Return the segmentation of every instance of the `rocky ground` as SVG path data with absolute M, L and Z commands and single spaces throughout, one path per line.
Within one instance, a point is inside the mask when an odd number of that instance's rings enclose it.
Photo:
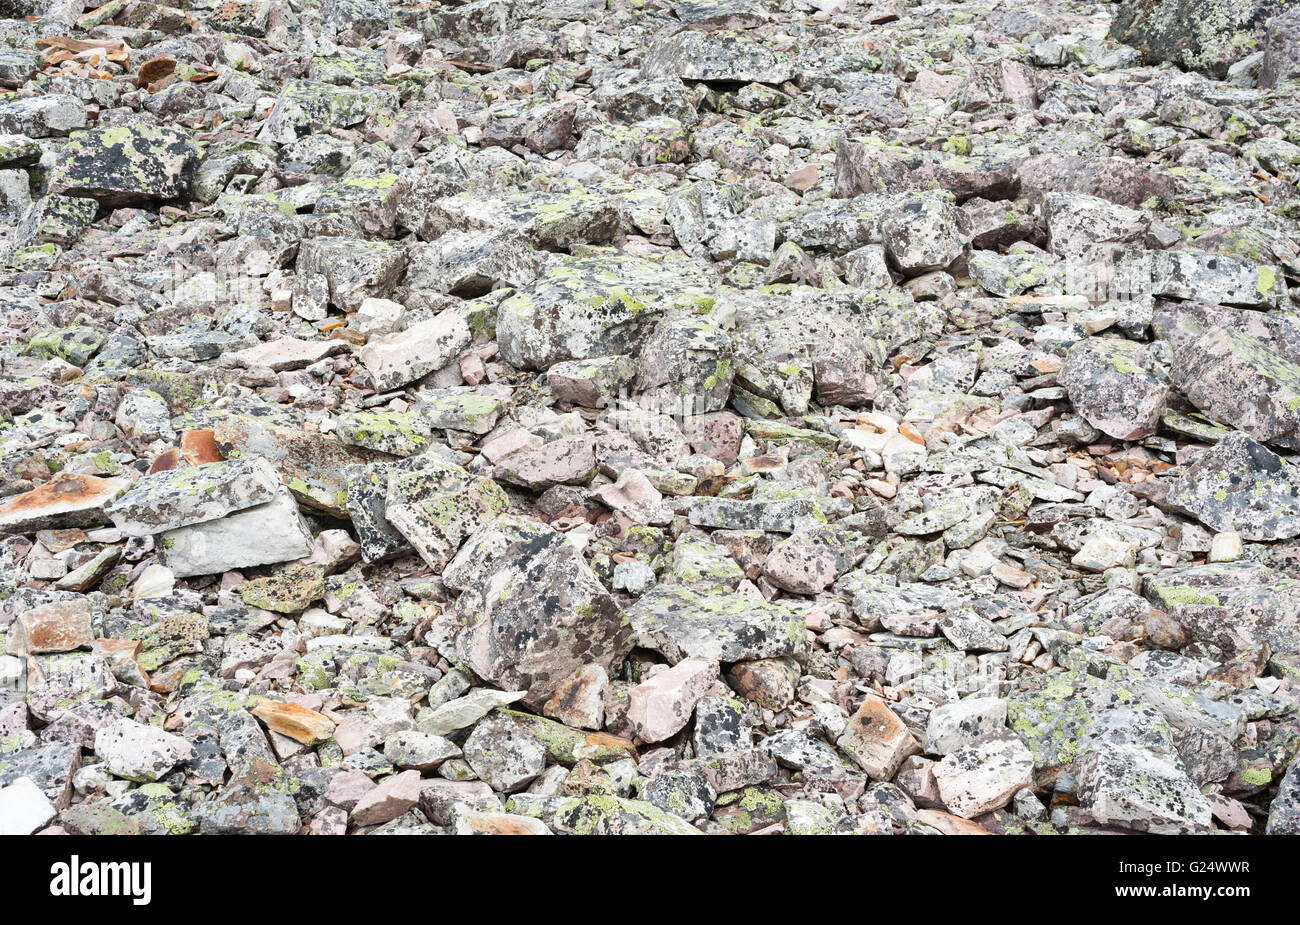
M 801 833 L 1300 832 L 1300 359 L 1300 12 L 1281 0 L 912 3 L 907 0 L 234 0 L 0 1 L 0 654 L 0 831 L 92 833 Z

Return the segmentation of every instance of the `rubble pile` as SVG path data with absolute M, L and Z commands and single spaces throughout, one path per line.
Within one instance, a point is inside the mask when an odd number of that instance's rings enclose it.
M 747 834 L 1300 833 L 1300 11 L 1279 0 L 1122 0 L 1118 3 L 875 0 L 112 0 L 0 0 L 0 799 L 0 833 Z

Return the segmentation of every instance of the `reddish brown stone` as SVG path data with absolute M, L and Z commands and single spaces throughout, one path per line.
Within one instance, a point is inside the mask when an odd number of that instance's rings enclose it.
M 73 473 L 61 473 L 43 485 L 12 498 L 0 505 L 0 535 L 31 532 L 41 529 L 99 525 L 108 522 L 102 508 L 130 484 L 125 478 L 105 478 Z

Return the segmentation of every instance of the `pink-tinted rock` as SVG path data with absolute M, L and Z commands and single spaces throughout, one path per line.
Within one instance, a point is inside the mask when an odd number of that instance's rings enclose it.
M 542 490 L 558 484 L 576 484 L 587 481 L 595 472 L 594 438 L 590 435 L 579 435 L 556 440 L 530 451 L 522 451 L 511 455 L 497 470 L 496 477 L 509 483 L 533 490 Z
M 78 598 L 72 600 L 56 601 L 35 607 L 19 615 L 7 638 L 8 651 L 14 655 L 29 655 L 63 652 L 91 646 L 94 640 L 91 622 L 91 608 L 88 599 Z
M 361 826 L 375 825 L 388 822 L 400 816 L 416 804 L 420 795 L 420 773 L 414 769 L 387 778 L 359 799 L 351 813 L 352 825 Z
M 616 483 L 600 487 L 593 494 L 601 503 L 625 516 L 628 520 L 638 524 L 667 524 L 671 519 L 671 512 L 664 507 L 662 496 L 645 475 L 634 469 L 623 470 Z
M 102 479 L 94 476 L 71 473 L 60 473 L 44 484 L 32 490 L 12 497 L 0 504 L 0 535 L 15 533 L 29 533 L 40 529 L 88 526 L 106 523 L 108 519 L 103 510 L 106 504 L 131 485 L 129 480 L 121 478 Z
M 484 442 L 480 449 L 481 454 L 486 461 L 493 464 L 498 463 L 513 453 L 526 450 L 532 450 L 542 446 L 544 442 L 542 438 L 522 428 L 517 428 L 505 432 Z
M 874 780 L 890 780 L 906 758 L 919 753 L 922 748 L 899 718 L 879 697 L 870 694 L 851 718 L 836 744 L 845 752 Z
M 691 417 L 684 422 L 682 430 L 691 447 L 695 452 L 712 457 L 729 466 L 736 462 L 744 429 L 743 423 L 740 417 L 731 412 L 721 411 Z
M 658 742 L 667 739 L 682 729 L 689 720 L 696 704 L 718 677 L 718 663 L 712 659 L 686 658 L 672 668 L 661 671 L 632 689 L 629 694 L 628 720 L 635 734 L 645 742 Z
M 598 730 L 603 728 L 605 701 L 609 685 L 609 675 L 602 666 L 588 663 L 561 681 L 543 709 L 545 715 L 567 725 L 585 729 Z
M 325 800 L 331 804 L 349 810 L 356 806 L 359 800 L 376 787 L 374 781 L 361 771 L 353 770 L 342 770 L 331 779 L 324 795 Z

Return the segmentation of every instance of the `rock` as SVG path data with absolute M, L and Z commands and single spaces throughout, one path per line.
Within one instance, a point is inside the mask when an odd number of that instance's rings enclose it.
M 495 708 L 516 702 L 524 697 L 527 692 L 521 691 L 502 692 L 485 688 L 478 688 L 461 697 L 456 698 L 438 706 L 421 723 L 421 731 L 435 735 L 445 735 L 473 725 Z
M 1289 10 L 1272 17 L 1266 22 L 1263 56 L 1259 70 L 1258 83 L 1260 87 L 1273 88 L 1296 76 L 1300 65 L 1300 48 L 1296 41 L 1298 18 L 1295 11 Z
M 1188 777 L 1170 762 L 1136 745 L 1119 744 L 1091 752 L 1081 760 L 1078 774 L 1080 803 L 1098 822 L 1114 824 L 1158 834 L 1166 834 L 1202 830 L 1210 825 L 1211 811 L 1209 804 Z
M 362 362 L 369 371 L 378 389 L 384 391 L 403 386 L 447 365 L 470 343 L 471 333 L 464 317 L 458 313 L 449 311 L 399 332 L 384 335 L 367 343 L 359 353 Z
M 329 740 L 334 735 L 335 723 L 323 714 L 294 703 L 281 703 L 263 698 L 249 711 L 266 724 L 272 731 L 307 745 L 316 745 Z
M 488 782 L 498 792 L 513 792 L 525 786 L 540 774 L 545 764 L 545 749 L 533 735 L 520 727 L 514 720 L 499 714 L 480 721 L 464 744 L 465 758 L 480 778 Z
M 64 94 L 52 94 L 44 96 L 14 100 L 0 105 L 0 133 L 38 138 L 67 135 L 71 131 L 84 128 L 87 123 L 86 107 L 78 98 Z
M 505 514 L 480 528 L 444 570 L 443 582 L 461 592 L 453 609 L 465 627 L 456 635 L 455 651 L 476 674 L 504 687 L 527 691 L 526 702 L 544 704 L 564 678 L 584 664 L 598 664 L 608 672 L 631 648 L 633 630 L 619 608 L 564 535 L 543 524 Z M 512 587 L 509 596 L 501 598 L 499 588 Z
M 388 777 L 359 799 L 350 814 L 350 823 L 359 826 L 379 825 L 397 818 L 415 805 L 420 796 L 420 773 L 415 770 L 409 770 Z
M 1226 75 L 1228 68 L 1251 51 L 1264 36 L 1264 28 L 1270 17 L 1284 9 L 1284 5 L 1273 0 L 1179 0 L 1173 4 L 1142 0 L 1126 0 L 1120 5 L 1108 37 L 1138 49 L 1148 63 L 1167 61 L 1191 70 L 1198 70 L 1221 78 Z
M 311 554 L 313 546 L 312 536 L 289 489 L 281 486 L 269 502 L 252 506 L 216 519 L 168 530 L 160 534 L 160 541 L 167 567 L 178 577 L 220 573 L 233 569 L 292 561 Z
M 179 763 L 194 755 L 194 747 L 187 740 L 155 727 L 124 718 L 99 729 L 95 736 L 94 749 L 96 754 L 114 774 L 125 779 L 143 782 L 155 781 L 166 775 Z
M 1172 484 L 1166 497 L 1169 504 L 1217 531 L 1231 530 L 1252 541 L 1267 541 L 1292 538 L 1300 533 L 1300 469 L 1243 434 L 1231 433 L 1214 446 L 1199 453 Z
M 499 813 L 465 812 L 455 812 L 453 827 L 454 835 L 549 835 L 553 833 L 539 820 L 525 816 L 507 813 Z
M 190 525 L 219 519 L 230 513 L 270 502 L 276 498 L 279 480 L 274 470 L 264 459 L 252 458 L 173 469 L 144 476 L 105 508 L 118 530 L 128 536 L 148 536 Z
M 1289 584 L 1279 573 L 1254 563 L 1240 562 L 1172 569 L 1143 581 L 1143 595 L 1170 616 L 1189 638 L 1212 643 L 1229 658 L 1249 649 L 1261 639 L 1278 653 L 1300 651 L 1300 607 L 1291 601 Z
M 662 264 L 629 256 L 564 259 L 532 283 L 501 303 L 496 324 L 502 357 L 516 367 L 541 370 L 557 362 L 628 353 L 640 347 L 657 322 L 665 313 L 695 309 L 708 299 L 707 280 L 694 265 L 682 260 L 672 260 Z
M 107 208 L 144 204 L 152 201 L 177 199 L 188 195 L 194 182 L 200 152 L 188 133 L 176 128 L 141 124 L 95 128 L 73 135 L 65 151 L 53 169 L 50 180 L 50 191 L 70 196 L 94 198 Z
M 674 77 L 687 80 L 780 84 L 794 77 L 794 63 L 789 57 L 772 51 L 760 44 L 749 40 L 741 33 L 703 33 L 692 29 L 658 35 L 647 47 L 642 58 L 642 74 L 649 78 Z
M 776 546 L 763 563 L 763 574 L 777 587 L 799 594 L 817 594 L 824 590 L 853 565 L 856 544 L 843 530 L 830 526 L 823 526 L 801 531 L 792 535 Z
M 696 703 L 709 689 L 717 678 L 717 663 L 707 659 L 687 658 L 668 669 L 659 672 L 629 691 L 629 703 L 626 715 L 633 731 L 644 742 L 659 742 L 669 738 L 682 729 L 690 719 Z
M 418 771 L 432 771 L 448 759 L 461 757 L 462 751 L 456 744 L 441 736 L 415 731 L 394 732 L 384 741 L 384 756 L 399 767 L 412 768 Z
M 1213 328 L 1178 345 L 1171 371 L 1171 384 L 1185 394 L 1191 403 L 1214 419 L 1241 429 L 1256 440 L 1292 449 L 1300 449 L 1300 368 L 1272 349 L 1268 343 L 1248 334 L 1222 328 Z
M 592 796 L 565 798 L 556 808 L 552 826 L 556 831 L 569 834 L 610 835 L 681 835 L 702 834 L 699 830 L 680 818 L 663 810 L 648 802 L 614 797 Z
M 506 497 L 497 484 L 485 478 L 472 476 L 459 467 L 444 462 L 436 456 L 427 454 L 418 458 L 418 465 L 410 468 L 390 470 L 384 512 L 386 519 L 412 546 L 431 567 L 441 570 L 450 560 L 473 531 L 506 509 Z
M 28 778 L 22 777 L 0 789 L 0 835 L 29 835 L 43 828 L 55 819 L 57 810 L 35 784 Z
M 1278 794 L 1271 805 L 1266 828 L 1266 834 L 1295 834 L 1300 831 L 1300 774 L 1297 770 L 1299 766 L 1294 760 L 1279 786 Z
M 959 749 L 976 743 L 980 740 L 1005 728 L 1007 716 L 1007 702 L 991 696 L 965 699 L 937 707 L 931 712 L 926 732 L 925 751 L 930 754 L 945 756 Z
M 1141 345 L 1115 338 L 1087 338 L 1074 345 L 1068 353 L 1058 378 L 1076 409 L 1089 423 L 1107 435 L 1123 440 L 1133 440 L 1156 433 L 1169 393 L 1168 385 L 1152 373 L 1150 360 Z
M 497 479 L 531 490 L 538 491 L 560 484 L 580 484 L 590 479 L 596 468 L 594 439 L 586 435 L 560 438 L 533 450 L 522 450 L 509 456 L 497 469 Z
M 599 731 L 604 725 L 605 703 L 609 685 L 609 678 L 606 670 L 599 665 L 591 664 L 583 666 L 561 681 L 543 708 L 544 714 L 566 725 Z
M 14 496 L 0 504 L 0 533 L 7 534 L 33 532 L 40 529 L 54 529 L 100 525 L 108 521 L 105 509 L 109 503 L 128 487 L 128 481 L 120 478 L 107 478 L 69 473 L 61 473 L 41 486 Z
M 972 744 L 959 747 L 936 765 L 934 771 L 941 798 L 949 811 L 962 818 L 970 818 L 1005 806 L 1014 794 L 1023 788 L 1032 786 L 1033 757 L 1022 741 L 1008 730 L 988 736 Z
M 628 613 L 640 645 L 660 651 L 673 663 L 689 658 L 710 659 L 728 663 L 753 659 L 802 654 L 806 645 L 802 613 L 787 605 L 742 597 L 726 592 L 699 592 L 682 588 L 659 586 L 643 595 Z
M 947 268 L 963 257 L 970 241 L 966 216 L 951 204 L 936 198 L 911 198 L 884 214 L 880 226 L 885 252 L 895 267 L 908 276 Z
M 801 672 L 798 662 L 789 657 L 771 659 L 762 659 L 738 663 L 732 666 L 726 677 L 728 684 L 742 697 L 775 712 L 785 709 L 794 701 Z
M 890 780 L 904 760 L 921 751 L 921 747 L 894 712 L 881 699 L 869 694 L 851 718 L 835 744 L 874 780 Z
M 70 651 L 91 646 L 94 640 L 90 602 L 83 597 L 70 600 L 56 601 L 34 607 L 19 616 L 6 635 L 6 644 L 10 654 L 20 656 Z

